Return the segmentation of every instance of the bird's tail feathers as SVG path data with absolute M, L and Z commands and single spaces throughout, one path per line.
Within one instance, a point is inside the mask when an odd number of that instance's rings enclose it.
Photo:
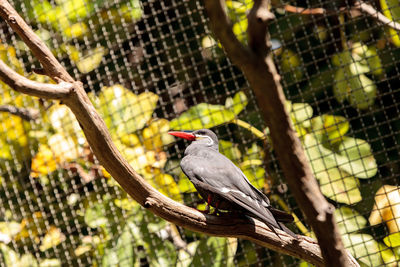
M 280 222 L 290 223 L 294 221 L 294 219 L 292 215 L 288 213 L 274 208 L 270 206 L 268 208 L 274 216 L 277 221 Z

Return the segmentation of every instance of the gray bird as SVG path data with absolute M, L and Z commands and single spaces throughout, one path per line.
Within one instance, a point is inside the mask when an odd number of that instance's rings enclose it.
M 207 208 L 205 212 L 208 213 L 210 205 L 217 210 L 238 211 L 257 218 L 267 224 L 274 231 L 275 228 L 280 229 L 295 237 L 295 234 L 286 227 L 282 222 L 293 222 L 293 217 L 289 214 L 271 207 L 269 199 L 259 190 L 253 186 L 241 170 L 231 161 L 219 152 L 218 139 L 215 133 L 207 129 L 203 129 L 190 132 L 169 132 L 171 135 L 188 140 L 193 141 L 186 149 L 180 164 L 181 168 L 185 174 L 193 184 L 201 196 L 207 203 Z

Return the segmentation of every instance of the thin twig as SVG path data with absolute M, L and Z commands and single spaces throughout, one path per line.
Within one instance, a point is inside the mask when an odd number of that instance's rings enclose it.
M 32 108 L 22 108 L 14 106 L 8 105 L 0 105 L 0 112 L 6 112 L 19 117 L 27 121 L 33 121 L 37 119 L 39 115 L 39 111 Z
M 360 11 L 369 15 L 383 24 L 392 28 L 398 31 L 400 31 L 400 23 L 391 20 L 381 13 L 374 8 L 373 6 L 362 1 L 358 1 L 360 2 L 356 2 L 353 8 L 360 10 Z
M 326 13 L 325 9 L 323 8 L 308 8 L 298 7 L 290 5 L 284 5 L 284 8 L 286 12 L 301 14 L 308 15 L 322 15 Z
M 42 84 L 30 81 L 13 72 L 4 64 L 0 63 L 1 79 L 14 89 L 27 94 L 50 99 L 61 99 L 72 111 L 81 125 L 90 146 L 97 159 L 129 195 L 141 205 L 157 215 L 175 224 L 191 230 L 217 236 L 244 238 L 276 251 L 282 253 L 303 259 L 317 266 L 323 266 L 323 260 L 317 241 L 304 236 L 299 236 L 295 239 L 281 230 L 272 230 L 263 223 L 255 219 L 244 217 L 238 217 L 232 214 L 220 216 L 206 215 L 194 209 L 177 202 L 163 195 L 152 187 L 139 175 L 135 171 L 123 157 L 114 144 L 103 120 L 96 111 L 85 92 L 82 83 L 73 80 L 62 66 L 54 57 L 44 43 L 40 40 L 6 1 L 0 0 L 0 16 L 10 24 L 16 32 L 34 52 L 43 65 L 46 72 L 52 79 L 63 82 L 58 85 Z M 236 57 L 242 61 L 247 61 L 246 57 L 252 54 L 242 46 L 237 51 Z M 224 33 L 236 43 L 232 45 L 233 50 L 240 43 L 229 29 Z M 31 38 L 36 41 L 27 40 Z
M 356 1 L 350 10 L 355 10 L 368 15 L 385 25 L 394 29 L 400 31 L 400 23 L 391 20 L 377 10 L 371 5 L 363 1 Z M 298 7 L 290 5 L 284 5 L 283 8 L 287 12 L 305 15 L 319 15 L 334 14 L 345 12 L 351 11 L 347 8 L 341 8 L 337 10 L 327 10 L 323 8 L 308 8 Z

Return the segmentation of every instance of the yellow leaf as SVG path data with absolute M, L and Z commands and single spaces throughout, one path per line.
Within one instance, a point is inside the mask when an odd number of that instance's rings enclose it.
M 105 54 L 107 54 L 108 50 L 106 48 L 102 47 L 98 47 L 93 50 L 89 51 L 87 55 L 79 59 L 80 60 L 76 62 L 76 65 L 78 69 L 81 73 L 88 73 L 97 68 L 100 64 Z
M 396 186 L 388 185 L 384 185 L 376 192 L 375 197 L 375 203 L 369 218 L 370 225 L 376 225 L 385 222 L 388 228 L 390 233 L 400 232 L 400 187 Z
M 157 151 L 162 150 L 163 146 L 168 145 L 174 142 L 174 137 L 168 134 L 169 129 L 170 129 L 169 125 L 169 121 L 165 119 L 160 119 L 153 121 L 147 128 L 143 129 L 143 131 L 142 135 L 144 140 L 144 144 L 147 149 L 151 150 L 155 150 Z
M 31 177 L 37 178 L 41 176 L 46 175 L 56 170 L 57 168 L 57 164 L 59 161 L 59 159 L 56 159 L 53 153 L 47 145 L 43 144 L 39 146 L 39 151 L 32 160 L 31 167 Z
M 60 229 L 52 225 L 45 235 L 39 248 L 43 252 L 48 249 L 54 247 L 58 245 L 62 242 L 65 241 L 66 237 L 61 231 Z

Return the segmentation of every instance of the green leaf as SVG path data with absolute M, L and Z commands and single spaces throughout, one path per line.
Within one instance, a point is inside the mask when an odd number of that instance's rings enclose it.
M 100 64 L 103 58 L 107 53 L 108 51 L 106 48 L 102 47 L 98 47 L 93 50 L 89 51 L 87 55 L 83 57 L 79 58 L 79 59 L 76 63 L 76 65 L 78 69 L 81 73 L 88 73 L 97 68 Z
M 354 232 L 358 231 L 362 229 L 366 226 L 367 222 L 367 219 L 361 215 L 356 211 L 348 207 L 343 206 L 340 208 L 335 210 L 335 215 L 336 221 L 339 227 L 341 234 L 345 234 Z
M 92 206 L 86 209 L 84 217 L 85 222 L 89 227 L 93 228 L 97 228 L 97 227 L 106 225 L 108 222 L 108 220 L 105 213 L 106 211 L 106 206 L 100 203 L 97 203 Z
M 115 133 L 118 133 L 118 136 L 122 136 L 128 133 L 132 133 L 143 128 L 151 118 L 158 101 L 158 95 L 150 92 L 145 92 L 137 95 L 120 85 L 115 85 L 110 87 L 106 87 L 102 89 L 98 97 L 91 96 L 92 99 L 100 113 L 102 114 L 107 126 Z
M 399 247 L 400 245 L 400 232 L 396 232 L 398 233 L 394 233 L 387 236 L 383 239 L 384 243 L 389 247 Z
M 102 266 L 113 266 L 128 267 L 135 266 L 137 263 L 136 255 L 134 252 L 134 243 L 135 245 L 134 233 L 140 230 L 132 222 L 128 221 L 123 230 L 117 241 L 116 247 L 108 248 L 106 249 L 105 254 L 102 259 Z
M 227 266 L 225 260 L 232 260 L 224 257 L 235 254 L 236 250 L 237 244 L 235 246 L 235 243 L 229 244 L 230 240 L 226 238 L 214 237 L 209 237 L 201 240 L 196 250 L 196 252 L 191 263 L 191 266 L 213 266 L 218 267 L 223 266 Z
M 380 0 L 380 5 L 384 15 L 388 18 L 393 21 L 398 21 L 400 18 L 400 8 L 398 0 Z M 392 42 L 395 46 L 400 47 L 400 33 L 394 29 L 390 27 L 389 27 L 387 36 L 391 39 Z
M 248 101 L 247 97 L 244 92 L 240 91 L 233 97 L 234 98 L 229 97 L 226 99 L 225 104 L 225 108 L 229 109 L 229 110 L 233 111 L 233 113 L 237 115 L 245 108 L 248 103 Z
M 351 105 L 359 109 L 366 109 L 374 103 L 376 96 L 377 92 L 377 88 L 374 82 L 367 77 L 363 74 L 359 75 L 349 80 L 350 89 L 351 87 L 349 101 Z
M 219 140 L 219 151 L 227 157 L 232 161 L 236 163 L 237 163 L 240 161 L 241 157 L 241 153 L 238 147 L 238 145 L 234 144 L 231 142 L 223 140 Z
M 347 99 L 349 92 L 348 84 L 346 79 L 345 72 L 343 68 L 339 68 L 335 74 L 335 81 L 333 88 L 333 92 L 335 97 L 338 101 L 338 102 L 342 103 Z
M 306 120 L 311 118 L 313 114 L 313 110 L 311 106 L 309 104 L 305 103 L 292 103 L 291 106 L 290 112 L 292 116 L 292 120 L 293 119 L 296 121 L 294 122 L 300 123 Z
M 192 193 L 197 191 L 194 186 L 190 181 L 185 175 L 182 171 L 180 176 L 179 174 L 178 188 L 179 187 L 180 192 L 185 193 Z
M 188 111 L 183 113 L 179 118 L 173 119 L 170 123 L 170 128 L 176 130 L 185 129 L 189 129 L 193 130 L 205 128 L 211 128 L 231 121 L 235 118 L 235 114 L 231 111 L 220 105 L 215 105 L 204 103 L 202 103 L 190 108 Z
M 343 235 L 342 238 L 344 245 L 357 260 L 362 263 L 368 266 L 379 266 L 383 263 L 379 251 L 379 246 L 372 236 L 367 234 L 350 234 L 348 235 Z
M 366 141 L 359 139 L 349 137 L 345 137 L 341 143 L 339 147 L 339 154 L 343 156 L 337 158 L 339 167 L 349 173 L 359 178 L 370 178 L 376 175 L 377 171 L 377 164 L 373 156 L 370 145 Z
M 337 168 L 333 168 L 328 170 L 317 173 L 316 176 L 321 186 L 321 192 L 327 197 L 335 201 L 340 203 L 344 203 L 349 205 L 357 203 L 361 201 L 362 197 L 359 188 L 359 184 L 358 180 L 353 176 L 349 175 L 342 171 Z
M 337 159 L 340 155 L 336 154 L 332 151 L 322 146 L 312 134 L 307 134 L 304 138 L 304 144 L 306 155 L 308 158 L 314 173 L 320 184 L 322 193 L 327 197 L 335 201 L 348 204 L 353 204 L 358 202 L 362 199 L 358 184 L 358 180 L 354 177 L 339 169 Z
M 262 167 L 247 166 L 247 167 L 242 168 L 242 170 L 245 175 L 251 183 L 254 186 L 259 189 L 261 189 L 264 187 L 265 177 L 265 169 Z
M 176 267 L 187 267 L 191 266 L 192 259 L 192 255 L 194 255 L 197 248 L 200 242 L 201 241 L 195 241 L 190 243 L 189 243 L 186 248 L 187 249 L 180 249 L 178 253 L 178 260 L 176 264 Z
M 383 72 L 381 61 L 377 53 L 376 47 L 372 47 L 374 46 L 369 47 L 360 43 L 353 43 L 352 55 L 355 61 L 368 68 L 368 72 L 372 72 L 373 74 L 378 76 L 382 74 Z
M 328 140 L 333 143 L 343 140 L 342 139 L 349 129 L 349 123 L 345 117 L 324 114 L 324 115 L 313 118 L 311 122 L 312 131 L 320 141 L 325 142 L 323 141 Z

